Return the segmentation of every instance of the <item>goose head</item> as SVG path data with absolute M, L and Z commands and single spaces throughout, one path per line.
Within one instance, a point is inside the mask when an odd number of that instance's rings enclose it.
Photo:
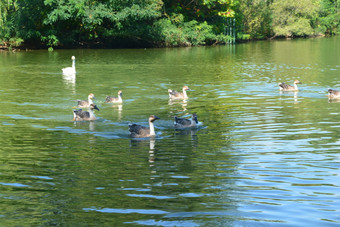
M 294 80 L 294 84 L 303 84 L 298 80 Z
M 99 111 L 99 109 L 95 104 L 91 104 L 90 107 L 91 110 L 95 110 L 94 109 Z
M 196 123 L 197 125 L 198 123 L 197 114 L 195 112 L 192 116 L 192 121 L 193 119 Z
M 188 91 L 192 90 L 187 86 L 184 86 L 183 88 L 183 92 L 185 89 L 185 91 L 189 90 Z
M 93 93 L 90 93 L 88 96 L 89 99 L 95 99 L 95 97 Z
M 75 60 L 75 56 L 72 56 L 71 59 L 74 60 Z
M 118 96 L 122 96 L 122 91 L 120 89 L 118 92 Z
M 149 122 L 153 122 L 159 119 L 160 119 L 160 118 L 154 115 L 150 115 L 149 118 Z

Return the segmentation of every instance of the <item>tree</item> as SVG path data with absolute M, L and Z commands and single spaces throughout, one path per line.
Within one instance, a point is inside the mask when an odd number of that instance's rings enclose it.
M 295 36 L 309 36 L 315 34 L 312 26 L 312 21 L 317 18 L 318 6 L 318 0 L 275 0 L 271 6 L 273 19 L 273 30 L 276 36 L 292 37 Z
M 94 1 L 82 0 L 45 0 L 44 3 L 50 8 L 46 18 L 43 24 L 51 26 L 54 35 L 65 44 L 71 44 L 75 45 L 84 44 L 87 42 L 99 42 L 105 40 L 126 39 L 130 42 L 137 42 L 140 40 L 148 40 L 148 30 L 155 20 L 161 16 L 162 0 L 132 0 L 128 1 L 112 0 L 98 0 Z M 67 30 L 72 32 L 66 34 L 63 31 Z
M 317 26 L 317 31 L 322 34 L 331 35 L 339 34 L 340 32 L 340 1 L 336 0 L 321 0 L 318 22 Z
M 18 8 L 16 0 L 0 0 L 0 45 L 9 46 L 16 45 L 20 45 L 20 44 L 23 40 L 19 38 L 17 38 L 16 29 L 16 24 L 14 18 L 12 18 L 13 13 L 17 11 Z
M 333 35 L 339 33 L 340 13 L 339 8 L 340 0 L 201 0 L 65 0 L 0 0 L 0 45 L 7 47 L 19 45 L 23 40 L 28 46 L 45 47 L 102 47 L 128 47 L 174 46 L 210 45 L 219 43 L 223 44 L 233 40 L 235 32 L 230 32 L 236 23 L 239 39 L 259 39 L 278 36 L 285 37 L 308 36 L 319 34 Z
M 239 6 L 237 12 L 237 20 L 239 21 L 238 25 L 244 34 L 249 34 L 250 39 L 260 39 L 268 37 L 272 35 L 272 29 L 271 25 L 272 19 L 272 14 L 270 6 L 271 6 L 271 1 L 257 0 L 243 0 L 239 2 Z

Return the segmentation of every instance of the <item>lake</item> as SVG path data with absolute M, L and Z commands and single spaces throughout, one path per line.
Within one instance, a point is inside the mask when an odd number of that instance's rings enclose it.
M 340 37 L 325 38 L 267 41 L 261 41 L 230 46 L 160 49 L 93 50 L 86 49 L 49 51 L 41 50 L 10 52 L 0 52 L 0 220 L 1 226 L 271 226 L 340 226 L 340 102 L 328 102 L 327 88 L 340 89 Z M 73 122 L 72 117 L 78 99 L 86 99 L 90 92 L 97 97 L 94 101 L 100 110 L 96 112 L 97 121 Z M 128 123 L 136 123 L 146 126 L 151 113 L 161 118 L 155 122 L 156 138 L 130 139 Z M 173 126 L 174 116 L 189 118 L 196 112 L 200 123 L 197 129 L 175 130 Z M 189 85 L 188 100 L 169 101 L 168 89 L 181 90 L 184 85 Z M 278 82 L 292 83 L 296 79 L 301 81 L 298 92 L 279 92 Z M 72 55 L 76 56 L 76 77 L 62 75 L 61 69 L 70 66 Z M 118 89 L 123 91 L 123 104 L 107 104 L 104 99 L 109 95 L 117 96 Z

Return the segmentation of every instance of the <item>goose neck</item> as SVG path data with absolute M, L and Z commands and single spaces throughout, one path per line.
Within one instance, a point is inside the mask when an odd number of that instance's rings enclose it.
M 184 98 L 188 98 L 187 94 L 185 89 L 183 89 L 183 96 Z
M 154 136 L 155 135 L 155 131 L 153 122 L 149 121 L 150 131 L 150 136 Z

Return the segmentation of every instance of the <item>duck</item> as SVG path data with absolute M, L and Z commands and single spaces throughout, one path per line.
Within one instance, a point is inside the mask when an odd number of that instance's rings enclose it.
M 197 115 L 195 112 L 193 115 L 192 113 L 192 118 L 190 119 L 174 117 L 174 128 L 177 129 L 181 129 L 188 128 L 197 127 L 198 122 Z
M 283 82 L 281 83 L 279 83 L 280 89 L 282 91 L 298 91 L 297 83 L 298 84 L 303 84 L 298 80 L 294 80 L 294 86 L 290 85 L 287 84 Z
M 118 92 L 118 97 L 114 97 L 108 96 L 107 95 L 105 103 L 121 103 L 123 102 L 122 97 L 122 92 L 120 89 Z
M 96 118 L 94 114 L 93 110 L 97 110 L 99 111 L 98 107 L 94 104 L 90 104 L 89 109 L 89 111 L 83 111 L 82 109 L 74 110 L 73 112 L 74 118 L 73 116 L 73 121 L 91 121 L 96 120 Z
M 130 136 L 134 138 L 138 138 L 151 137 L 156 135 L 155 133 L 154 124 L 153 122 L 159 119 L 161 119 L 160 118 L 154 115 L 150 115 L 148 119 L 149 123 L 149 127 L 147 127 L 136 124 L 133 123 L 128 125 L 129 126 Z
M 88 100 L 76 100 L 78 103 L 78 107 L 80 108 L 84 107 L 88 107 L 92 104 L 93 104 L 92 98 L 93 99 L 95 99 L 95 97 L 93 93 L 90 93 L 88 96 Z
M 329 100 L 334 99 L 339 99 L 340 97 L 340 90 L 338 90 L 328 89 L 328 96 Z
M 169 89 L 168 90 L 169 98 L 172 99 L 188 99 L 189 97 L 187 95 L 186 91 L 190 91 L 191 89 L 190 90 L 188 86 L 183 86 L 183 92 L 179 92 L 175 90 Z
M 73 56 L 71 57 L 72 61 L 72 67 L 67 67 L 62 69 L 63 74 L 67 75 L 71 75 L 76 74 L 75 63 L 75 56 Z

